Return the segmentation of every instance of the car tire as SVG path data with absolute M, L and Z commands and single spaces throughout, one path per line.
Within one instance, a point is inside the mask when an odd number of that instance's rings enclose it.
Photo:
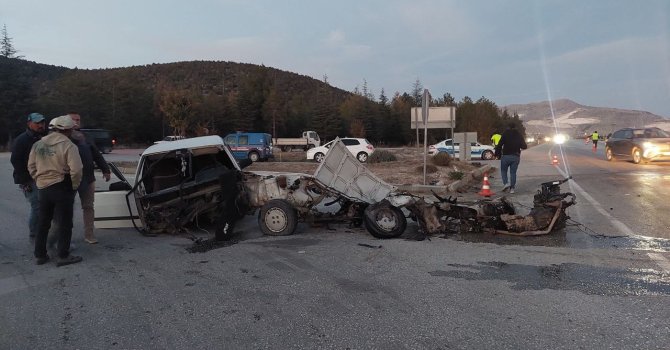
M 294 208 L 289 203 L 284 200 L 275 199 L 271 200 L 261 207 L 258 218 L 258 223 L 260 228 L 264 235 L 275 236 L 284 236 L 293 234 L 297 226 L 298 220 L 297 214 Z
M 614 157 L 613 153 L 610 147 L 606 147 L 605 152 L 606 159 L 609 161 L 611 161 L 615 160 Z
M 368 154 L 365 152 L 359 152 L 356 157 L 359 161 L 359 162 L 364 163 L 366 162 L 368 158 Z
M 634 147 L 631 154 L 633 163 L 635 164 L 639 164 L 643 160 L 642 156 L 642 152 L 640 148 Z
M 483 160 L 492 160 L 496 157 L 495 156 L 494 152 L 490 151 L 491 150 L 487 150 L 483 152 L 481 157 L 482 157 Z
M 384 201 L 368 206 L 365 210 L 363 215 L 365 227 L 372 236 L 382 239 L 396 238 L 403 234 L 407 225 L 407 221 L 402 211 L 398 208 L 393 206 L 387 201 Z
M 258 153 L 256 152 L 250 152 L 248 156 L 248 157 L 252 162 L 256 162 L 260 160 L 260 157 Z
M 292 150 L 292 146 L 283 146 L 282 151 L 285 152 L 291 152 Z
M 319 163 L 323 162 L 325 158 L 325 154 L 321 153 L 322 152 L 317 152 L 314 156 L 314 160 Z

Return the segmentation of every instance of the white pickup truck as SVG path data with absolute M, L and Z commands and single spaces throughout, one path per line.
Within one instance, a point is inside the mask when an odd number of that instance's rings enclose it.
M 301 138 L 273 138 L 273 146 L 279 148 L 285 152 L 289 152 L 293 149 L 300 149 L 307 150 L 321 145 L 321 141 L 319 136 L 316 131 L 304 131 Z

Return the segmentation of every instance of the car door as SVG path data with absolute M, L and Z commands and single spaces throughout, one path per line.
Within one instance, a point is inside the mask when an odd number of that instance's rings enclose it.
M 341 139 L 342 142 L 351 153 L 355 156 L 361 151 L 360 148 L 360 144 L 359 140 L 355 139 Z
M 96 189 L 94 196 L 94 210 L 95 208 L 94 224 L 95 228 L 112 228 L 141 227 L 142 224 L 139 218 L 134 195 L 129 193 L 132 187 L 130 183 L 120 170 L 113 164 L 109 162 L 109 166 L 112 172 L 114 181 L 110 182 L 108 189 L 102 190 Z M 106 182 L 103 186 L 107 186 Z

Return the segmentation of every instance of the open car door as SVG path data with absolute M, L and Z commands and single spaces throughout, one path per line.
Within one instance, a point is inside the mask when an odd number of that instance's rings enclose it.
M 113 179 L 109 186 L 109 190 L 96 191 L 94 200 L 95 216 L 94 222 L 95 228 L 121 228 L 134 227 L 132 219 L 134 219 L 136 227 L 143 226 L 139 218 L 135 202 L 134 194 L 128 195 L 132 187 L 125 177 L 114 164 L 108 163 L 113 175 L 117 179 Z

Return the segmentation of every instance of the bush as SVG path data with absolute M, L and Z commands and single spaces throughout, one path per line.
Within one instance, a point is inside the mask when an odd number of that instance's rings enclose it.
M 375 163 L 388 162 L 397 161 L 397 157 L 391 152 L 386 150 L 377 150 L 368 158 L 367 162 L 370 163 Z
M 451 164 L 452 158 L 447 152 L 440 152 L 438 153 L 432 157 L 432 163 L 438 166 L 448 166 Z
M 435 165 L 427 164 L 426 167 L 426 173 L 428 174 L 437 172 L 439 170 Z M 417 166 L 414 171 L 420 174 L 423 174 L 423 165 L 419 166 Z
M 460 180 L 464 177 L 464 173 L 460 171 L 453 171 L 448 173 L 448 178 L 451 180 Z

